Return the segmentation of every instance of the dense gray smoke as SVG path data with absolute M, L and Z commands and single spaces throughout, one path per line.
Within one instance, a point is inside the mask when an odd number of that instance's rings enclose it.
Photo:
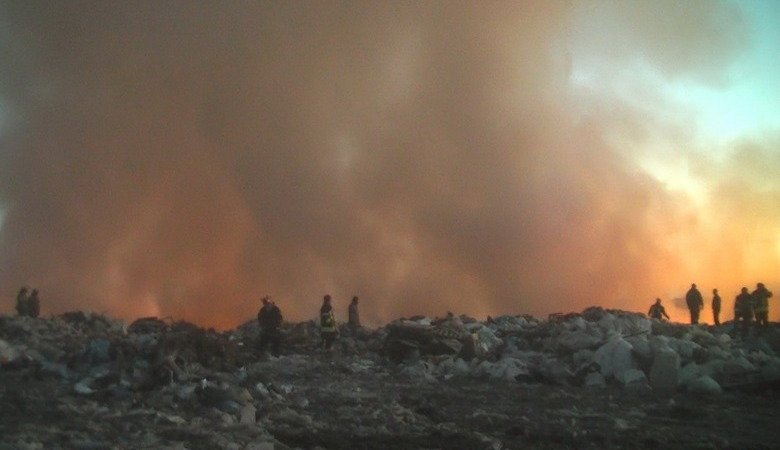
M 442 314 L 448 310 L 473 314 L 544 313 L 633 300 L 648 305 L 658 285 L 683 269 L 676 248 L 662 239 L 676 233 L 690 214 L 686 200 L 672 195 L 632 163 L 628 149 L 616 149 L 605 140 L 607 122 L 628 121 L 638 135 L 648 126 L 630 106 L 597 106 L 587 115 L 571 85 L 573 24 L 607 9 L 622 29 L 639 22 L 635 46 L 668 73 L 693 73 L 709 79 L 739 50 L 728 33 L 722 38 L 711 26 L 724 20 L 720 3 L 699 2 L 696 17 L 687 17 L 690 7 L 669 2 L 668 17 L 624 3 L 522 2 L 61 2 L 9 1 L 0 5 L 0 188 L 4 217 L 0 238 L 0 284 L 3 309 L 9 309 L 17 287 L 27 283 L 41 290 L 45 313 L 87 308 L 127 317 L 154 314 L 228 327 L 255 314 L 261 295 L 271 294 L 289 318 L 311 318 L 325 292 L 345 309 L 350 296 L 359 294 L 368 323 L 408 314 Z M 701 73 L 689 67 L 692 56 L 704 52 Z M 662 24 L 662 40 L 653 41 L 652 20 Z M 615 58 L 631 54 L 622 41 Z M 580 38 L 580 46 L 603 45 Z

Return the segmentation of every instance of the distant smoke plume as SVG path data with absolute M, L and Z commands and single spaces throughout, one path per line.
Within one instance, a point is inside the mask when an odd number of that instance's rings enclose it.
M 127 317 L 151 314 L 177 317 L 217 326 L 231 326 L 254 315 L 261 295 L 272 294 L 288 318 L 305 319 L 313 316 L 323 294 L 329 293 L 345 308 L 351 295 L 360 295 L 363 315 L 373 322 L 413 313 L 442 314 L 448 310 L 476 315 L 577 310 L 592 304 L 646 309 L 660 287 L 690 285 L 683 245 L 674 240 L 690 226 L 695 214 L 686 197 L 674 194 L 635 165 L 629 150 L 616 148 L 606 136 L 618 123 L 642 135 L 642 113 L 625 104 L 587 106 L 571 85 L 573 39 L 583 19 L 605 9 L 620 26 L 643 25 L 615 50 L 623 61 L 639 51 L 671 77 L 693 73 L 712 80 L 739 50 L 728 34 L 712 33 L 712 23 L 722 24 L 724 5 L 706 1 L 691 15 L 689 3 L 670 2 L 663 16 L 625 2 L 235 2 L 8 2 L 0 5 L 0 191 L 4 213 L 0 244 L 0 284 L 6 311 L 18 286 L 29 284 L 41 290 L 44 313 L 86 308 Z M 586 48 L 578 51 L 610 52 L 610 48 Z M 654 20 L 664 35 L 655 36 Z M 580 45 L 601 46 L 598 39 Z

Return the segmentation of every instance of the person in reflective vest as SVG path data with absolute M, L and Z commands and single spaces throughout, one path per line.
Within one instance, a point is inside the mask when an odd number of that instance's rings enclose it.
M 763 283 L 757 283 L 757 288 L 751 294 L 754 313 L 757 325 L 761 327 L 768 327 L 768 299 L 773 295 L 771 291 L 767 290 Z
M 330 350 L 337 337 L 338 332 L 331 302 L 331 295 L 325 295 L 323 299 L 323 304 L 320 311 L 320 330 L 323 349 Z

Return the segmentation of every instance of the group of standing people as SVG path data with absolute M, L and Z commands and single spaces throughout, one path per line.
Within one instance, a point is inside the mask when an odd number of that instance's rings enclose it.
M 33 289 L 28 295 L 29 288 L 25 286 L 20 289 L 16 299 L 16 310 L 18 315 L 36 318 L 40 315 L 40 302 L 37 289 Z
M 258 313 L 257 319 L 261 329 L 258 347 L 259 353 L 264 353 L 270 344 L 271 355 L 279 356 L 282 336 L 280 329 L 283 320 L 280 308 L 268 297 L 264 297 L 262 301 L 263 305 Z M 331 295 L 325 295 L 320 309 L 319 324 L 321 343 L 321 348 L 326 351 L 331 349 L 339 335 L 339 331 L 332 305 L 332 299 Z M 360 321 L 358 307 L 359 298 L 354 295 L 348 308 L 348 329 L 355 336 L 360 328 Z
M 757 283 L 757 287 L 752 293 L 748 293 L 747 287 L 742 287 L 740 294 L 735 298 L 735 321 L 741 324 L 742 335 L 747 335 L 749 332 L 754 317 L 758 327 L 768 327 L 768 299 L 772 297 L 773 293 L 766 288 L 763 283 Z
M 753 293 L 749 292 L 747 287 L 742 287 L 740 293 L 735 300 L 735 322 L 740 323 L 743 334 L 747 334 L 754 318 L 758 325 L 764 327 L 768 325 L 768 300 L 774 294 L 766 288 L 764 284 L 759 282 Z M 700 312 L 704 307 L 704 301 L 702 295 L 695 284 L 692 284 L 685 297 L 687 307 L 690 313 L 691 324 L 698 324 Z M 713 313 L 714 322 L 716 326 L 720 326 L 721 298 L 717 289 L 713 289 L 713 295 L 711 305 Z M 648 315 L 652 318 L 660 320 L 669 318 L 659 298 L 650 308 Z
M 320 329 L 322 348 L 325 350 L 330 350 L 339 334 L 339 332 L 332 306 L 332 299 L 330 295 L 323 296 L 323 303 L 320 310 Z M 356 335 L 360 326 L 358 307 L 359 298 L 354 295 L 348 308 L 348 319 L 347 326 L 351 334 Z

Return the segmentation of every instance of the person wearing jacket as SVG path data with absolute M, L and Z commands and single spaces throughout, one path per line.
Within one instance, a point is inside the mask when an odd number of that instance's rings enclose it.
M 323 303 L 320 310 L 320 331 L 322 343 L 322 348 L 325 350 L 330 350 L 338 335 L 338 331 L 331 303 L 331 295 L 325 295 L 323 299 Z
M 748 336 L 753 316 L 753 300 L 751 295 L 748 291 L 748 287 L 742 287 L 741 292 L 735 299 L 734 309 L 735 325 L 741 322 L 741 333 L 743 337 Z
M 758 282 L 756 290 L 751 293 L 753 309 L 757 326 L 766 328 L 768 325 L 768 299 L 774 294 L 766 288 L 763 283 Z
M 719 316 L 721 308 L 721 298 L 718 293 L 718 289 L 713 289 L 713 296 L 711 305 L 713 312 L 714 324 L 719 327 L 720 323 Z
M 659 320 L 663 320 L 664 316 L 668 320 L 670 319 L 664 308 L 661 303 L 661 299 L 657 298 L 655 303 L 650 307 L 648 314 L 651 318 Z
M 358 330 L 360 327 L 360 321 L 358 307 L 358 302 L 359 300 L 357 296 L 354 296 L 349 306 L 348 311 L 348 326 L 352 334 L 352 335 L 356 335 Z
M 686 294 L 686 303 L 690 312 L 691 324 L 698 324 L 700 310 L 703 308 L 703 299 L 701 293 L 697 290 L 696 284 L 692 284 L 691 287 Z
M 261 329 L 260 333 L 260 337 L 258 345 L 258 350 L 261 354 L 265 353 L 266 348 L 270 343 L 271 347 L 271 354 L 274 356 L 280 356 L 281 336 L 280 327 L 283 320 L 281 312 L 278 306 L 267 296 L 262 299 L 263 305 L 259 312 L 257 317 L 258 323 Z

